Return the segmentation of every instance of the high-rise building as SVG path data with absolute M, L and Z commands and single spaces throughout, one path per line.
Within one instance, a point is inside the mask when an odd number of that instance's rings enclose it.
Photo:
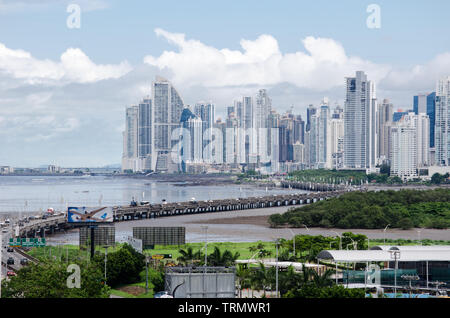
M 417 176 L 418 167 L 429 166 L 429 116 L 420 112 L 417 116 L 413 111 L 402 117 L 401 120 L 392 124 L 390 137 L 391 139 L 390 147 L 391 145 L 390 155 L 391 173 L 405 179 L 409 179 Z
M 435 164 L 442 166 L 448 166 L 450 163 L 450 76 L 449 76 L 438 81 L 436 91 L 436 103 L 435 107 L 436 111 L 435 118 L 435 157 L 436 155 Z
M 316 139 L 318 143 L 316 148 L 317 156 L 317 163 L 319 168 L 328 168 L 331 164 L 331 153 L 329 148 L 330 138 L 329 130 L 330 118 L 330 112 L 328 104 L 328 99 L 324 98 L 320 107 L 319 120 L 318 135 Z
M 180 127 L 180 118 L 184 107 L 184 103 L 181 97 L 169 81 L 158 76 L 152 86 L 152 99 L 153 103 L 152 112 L 152 159 L 152 171 L 171 171 L 171 164 L 170 153 L 176 141 L 171 140 L 172 131 Z
M 344 141 L 344 122 L 343 118 L 332 118 L 330 121 L 329 128 L 328 141 L 329 139 L 327 150 L 328 148 L 327 155 L 327 167 L 333 169 L 339 169 L 343 168 Z
M 385 139 L 387 138 L 386 133 L 385 127 L 387 123 L 392 122 L 393 118 L 393 106 L 392 102 L 391 104 L 388 99 L 384 99 L 382 104 L 378 104 L 377 136 L 378 140 L 377 144 L 378 146 L 378 153 L 379 163 L 383 163 L 389 159 L 389 148 L 386 148 L 386 144 Z
M 434 143 L 435 117 L 435 109 L 436 93 L 435 92 L 428 94 L 419 94 L 413 97 L 413 110 L 415 114 L 423 113 L 429 116 L 430 122 L 430 147 L 434 147 Z
M 435 117 L 436 111 L 436 93 L 434 92 L 427 95 L 427 115 L 429 116 L 430 122 L 430 148 L 434 148 L 435 146 L 435 121 L 436 115 Z M 433 160 L 434 162 L 434 157 Z
M 365 169 L 370 169 L 374 167 L 376 163 L 377 152 L 376 141 L 376 99 L 375 84 L 367 79 L 366 73 L 357 70 L 355 77 L 350 77 L 346 79 L 346 97 L 344 111 L 344 126 L 345 132 L 344 139 L 344 164 L 346 168 Z
M 138 156 L 138 117 L 139 109 L 137 105 L 126 108 L 125 130 L 123 133 L 123 149 L 122 166 L 122 170 L 135 170 L 136 160 Z
M 416 128 L 406 115 L 400 121 L 396 122 L 391 129 L 391 137 L 390 164 L 391 174 L 399 177 L 403 179 L 408 179 L 417 176 L 417 165 Z
M 268 126 L 268 118 L 270 113 L 272 109 L 272 103 L 265 89 L 260 89 L 256 97 L 256 104 L 254 110 L 254 116 L 253 121 L 254 125 L 253 127 L 257 129 L 260 128 L 267 128 Z
M 202 145 L 203 149 L 211 142 L 213 133 L 211 129 L 212 129 L 215 121 L 215 105 L 211 102 L 200 102 L 195 105 L 194 110 L 195 115 L 202 121 Z M 212 154 L 204 153 L 204 160 L 210 160 Z M 204 134 L 209 133 L 206 135 Z
M 316 114 L 317 110 L 314 106 L 315 105 L 310 104 L 307 109 L 307 114 L 306 131 L 310 131 L 311 123 L 311 117 Z
M 151 113 L 152 103 L 151 99 L 147 97 L 147 98 L 143 99 L 139 105 L 139 112 L 138 119 L 139 117 L 138 128 L 138 155 L 141 159 L 147 156 L 147 155 L 151 155 L 151 124 L 152 118 Z

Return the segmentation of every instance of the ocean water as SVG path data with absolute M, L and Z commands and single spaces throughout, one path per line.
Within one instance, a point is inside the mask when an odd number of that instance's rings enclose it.
M 172 183 L 160 182 L 152 180 L 107 176 L 0 176 L 0 212 L 27 212 L 44 211 L 51 207 L 58 211 L 65 210 L 67 206 L 104 206 L 127 205 L 133 198 L 137 201 L 149 201 L 153 203 L 161 203 L 164 198 L 168 202 L 177 202 L 188 201 L 192 198 L 199 200 L 205 200 L 246 197 L 290 193 L 306 192 L 301 190 L 273 189 L 273 190 L 247 185 L 243 185 L 191 186 L 177 186 Z

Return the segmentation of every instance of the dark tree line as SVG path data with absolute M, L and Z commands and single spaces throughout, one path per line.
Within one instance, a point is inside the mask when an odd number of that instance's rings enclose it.
M 415 227 L 434 228 L 444 229 L 450 227 L 450 189 L 436 189 L 424 191 L 417 190 L 354 192 L 347 193 L 339 197 L 315 203 L 280 214 L 271 215 L 268 222 L 274 227 L 279 226 L 304 227 L 304 225 L 315 227 L 354 229 L 358 228 L 367 229 L 380 229 L 389 224 L 391 228 L 398 228 L 407 229 Z

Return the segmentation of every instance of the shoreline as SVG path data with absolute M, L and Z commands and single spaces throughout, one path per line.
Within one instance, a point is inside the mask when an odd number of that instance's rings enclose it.
M 263 225 L 264 219 L 275 213 L 283 213 L 292 207 L 274 207 L 268 208 L 239 211 L 228 211 L 175 216 L 149 219 L 115 222 L 116 236 L 116 242 L 125 242 L 128 235 L 132 235 L 132 228 L 143 226 L 180 226 L 186 228 L 186 243 L 205 242 L 205 232 L 201 226 L 208 226 L 207 235 L 209 242 L 244 242 L 273 241 L 279 238 L 292 239 L 293 234 L 298 235 L 302 234 L 311 235 L 336 236 L 336 232 L 340 234 L 347 232 L 362 234 L 366 235 L 369 239 L 403 239 L 418 240 L 418 229 L 403 230 L 399 229 L 388 229 L 384 235 L 383 229 L 371 230 L 364 229 L 308 228 L 271 228 Z M 450 240 L 450 230 L 426 229 L 420 229 L 420 240 L 428 239 L 437 240 Z M 67 234 L 58 233 L 49 238 L 49 242 L 64 242 L 71 241 L 78 245 L 78 229 L 67 231 Z

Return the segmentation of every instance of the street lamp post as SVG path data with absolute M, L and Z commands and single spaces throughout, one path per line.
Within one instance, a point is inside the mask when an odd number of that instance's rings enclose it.
M 146 290 L 146 294 L 148 294 L 148 270 L 149 256 L 147 256 L 145 257 L 146 263 L 146 288 L 145 286 Z
M 340 240 L 340 242 L 339 249 L 342 250 L 342 238 L 340 234 L 334 231 L 331 232 L 336 233 Z
M 277 238 L 276 243 L 276 298 L 278 298 L 278 249 L 279 241 Z
M 208 226 L 202 226 L 202 229 L 206 230 L 205 231 L 205 269 L 207 265 L 207 234 Z
M 296 257 L 295 251 L 296 253 L 295 246 L 295 234 L 290 228 L 289 230 L 293 236 L 293 251 L 294 259 L 295 261 L 295 255 Z
M 206 275 L 207 257 L 207 232 L 208 226 L 202 226 L 202 230 L 203 228 L 205 231 L 205 262 L 204 267 L 203 284 L 203 296 L 206 297 Z
M 391 254 L 391 258 L 394 258 L 395 262 L 394 275 L 394 292 L 395 296 L 393 297 L 396 297 L 397 291 L 397 284 L 396 286 L 397 281 L 397 277 L 396 277 L 398 266 L 398 260 L 400 257 L 400 250 L 389 250 L 390 254 Z
M 385 234 L 387 229 L 390 225 L 391 224 L 388 224 L 383 231 L 384 233 L 384 246 L 386 243 L 385 239 L 386 240 Z

